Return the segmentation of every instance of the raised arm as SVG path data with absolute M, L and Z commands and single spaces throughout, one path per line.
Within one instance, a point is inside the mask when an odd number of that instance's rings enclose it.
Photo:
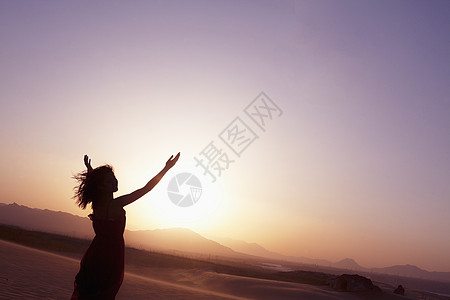
M 180 157 L 180 152 L 173 158 L 173 154 L 166 163 L 165 167 L 155 176 L 143 187 L 129 194 L 121 196 L 114 200 L 119 202 L 116 202 L 123 207 L 137 200 L 146 194 L 153 189 L 166 173 L 166 172 L 172 168 Z

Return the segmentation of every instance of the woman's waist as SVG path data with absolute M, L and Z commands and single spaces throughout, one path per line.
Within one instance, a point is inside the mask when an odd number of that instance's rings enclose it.
M 108 233 L 96 232 L 95 238 L 99 239 L 116 240 L 124 240 L 123 238 L 123 234 L 119 233 L 121 234 Z

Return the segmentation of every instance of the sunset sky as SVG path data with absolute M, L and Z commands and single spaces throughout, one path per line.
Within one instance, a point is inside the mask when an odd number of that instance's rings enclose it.
M 0 203 L 14 203 L 86 216 L 91 212 L 80 210 L 72 199 L 75 182 L 71 177 L 84 169 L 83 154 L 89 154 L 95 167 L 108 162 L 114 166 L 119 183 L 118 196 L 140 188 L 160 170 L 171 155 L 181 151 L 181 159 L 155 189 L 143 198 L 127 207 L 127 228 L 132 230 L 177 227 L 186 227 L 208 237 L 221 236 L 258 243 L 268 249 L 284 254 L 337 261 L 349 256 L 367 268 L 411 263 L 425 269 L 450 272 L 450 0 L 345 1 L 11 1 L 0 1 L 0 134 L 1 142 Z M 167 187 L 171 178 L 182 172 L 194 173 L 202 183 L 203 193 L 197 204 L 187 208 L 176 207 L 168 198 Z M 194 161 L 211 141 L 234 161 L 214 183 Z M 238 156 L 218 137 L 237 116 L 259 136 Z M 243 111 L 263 91 L 282 111 L 266 122 L 264 132 Z

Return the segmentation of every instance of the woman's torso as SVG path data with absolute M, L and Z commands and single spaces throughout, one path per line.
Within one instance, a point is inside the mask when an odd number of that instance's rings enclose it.
M 124 210 L 122 206 L 114 200 L 113 200 L 106 203 L 98 203 L 97 205 L 93 206 L 93 215 L 94 215 L 96 219 L 107 220 L 111 220 L 111 221 L 119 219 L 122 215 Z
M 124 232 L 126 219 L 125 216 L 125 212 L 123 208 L 115 205 L 112 203 L 108 206 L 98 206 L 93 209 L 93 214 L 89 216 L 93 222 L 93 227 L 95 232 L 97 236 L 122 237 Z

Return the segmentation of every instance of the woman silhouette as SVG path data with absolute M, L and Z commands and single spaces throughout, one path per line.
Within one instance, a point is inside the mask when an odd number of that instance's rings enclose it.
M 111 166 L 107 165 L 92 169 L 89 157 L 85 154 L 84 161 L 88 171 L 80 173 L 74 177 L 78 182 L 75 192 L 76 203 L 83 209 L 90 203 L 94 213 L 89 215 L 93 223 L 93 227 L 96 234 L 80 263 L 80 269 L 75 279 L 73 292 L 71 300 L 82 300 L 86 299 L 107 300 L 114 299 L 122 283 L 124 274 L 124 243 L 123 234 L 125 226 L 125 212 L 123 207 L 137 200 L 153 189 L 169 169 L 173 167 L 179 158 L 180 152 L 175 157 L 171 156 L 163 169 L 142 188 L 123 196 L 113 198 L 113 193 L 118 190 L 118 183 Z

